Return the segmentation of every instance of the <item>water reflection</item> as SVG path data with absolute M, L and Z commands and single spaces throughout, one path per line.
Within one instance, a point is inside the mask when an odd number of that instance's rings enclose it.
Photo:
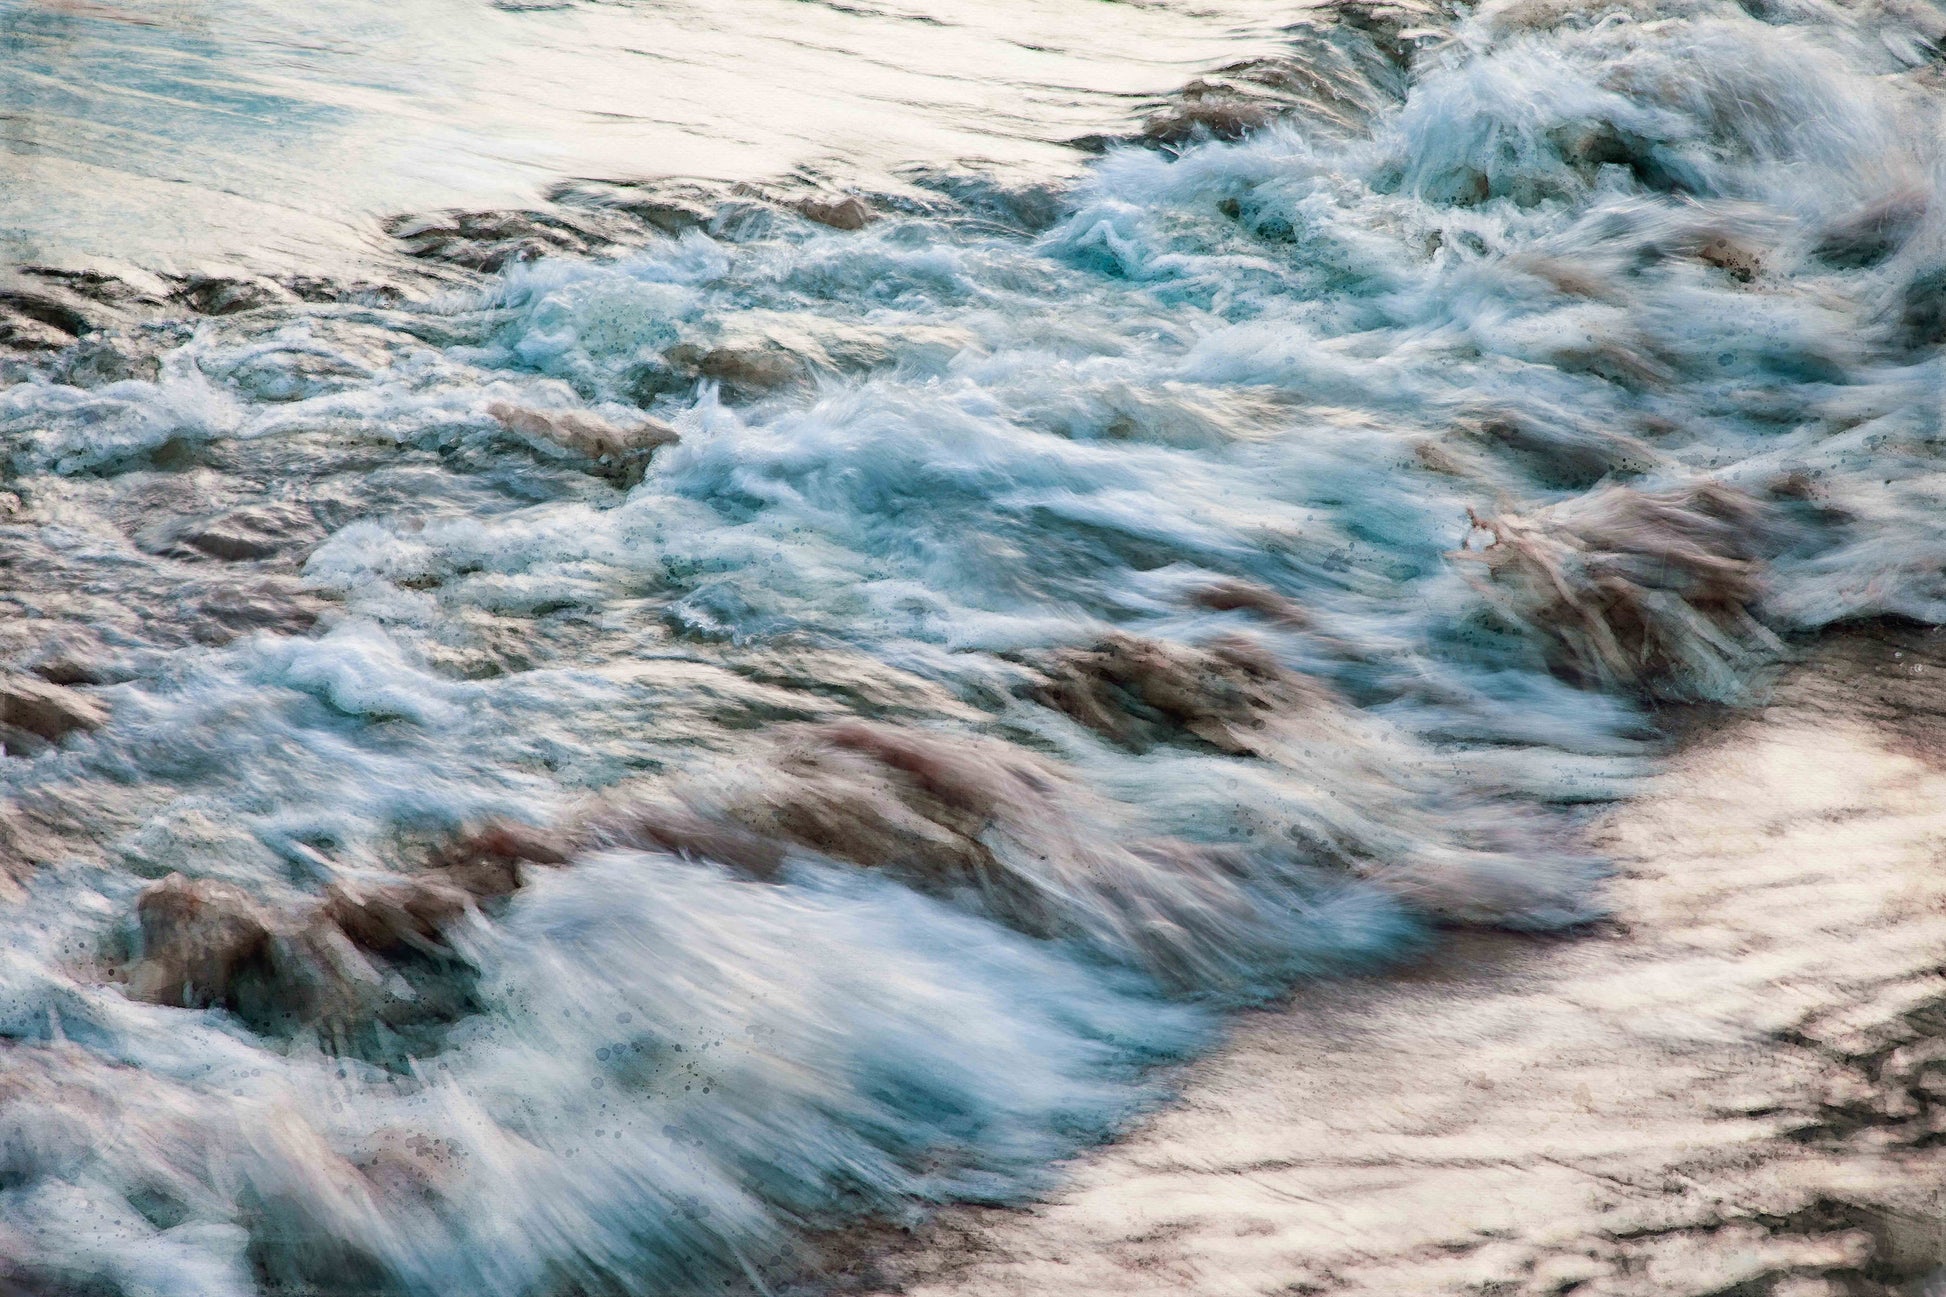
M 1276 15 L 1239 0 L 1128 5 L 1086 0 L 998 0 L 976 6 L 929 0 L 899 6 L 750 0 L 725 5 L 669 0 L 608 4 L 465 0 L 204 3 L 199 0 L 0 0 L 0 247 L 9 262 L 110 263 L 183 271 L 219 264 L 326 267 L 378 251 L 377 217 L 435 205 L 523 202 L 558 175 L 765 178 L 800 168 L 867 177 L 906 162 L 980 159 L 1052 170 L 1075 164 L 1062 140 L 1124 123 L 1136 98 L 1170 88 L 1220 59 L 1273 41 Z

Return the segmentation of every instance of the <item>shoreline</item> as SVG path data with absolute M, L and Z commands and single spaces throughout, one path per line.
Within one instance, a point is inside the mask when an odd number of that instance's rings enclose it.
M 1663 775 L 1595 821 L 1591 837 L 1614 855 L 1613 919 L 1584 936 L 1455 933 L 1423 964 L 1381 976 L 1306 986 L 1286 1005 L 1239 1016 L 1224 1047 L 1187 1067 L 1176 1101 L 1119 1141 L 1075 1161 L 1062 1192 L 1028 1208 L 954 1208 L 852 1272 L 847 1289 L 922 1297 L 1052 1294 L 1557 1293 L 1825 1297 L 1931 1293 L 1924 1277 L 1946 1262 L 1946 873 L 1935 866 L 1946 822 L 1946 761 L 1924 730 L 1946 713 L 1946 646 L 1926 631 L 1879 627 L 1828 636 L 1785 673 L 1766 706 L 1727 718 L 1695 716 Z

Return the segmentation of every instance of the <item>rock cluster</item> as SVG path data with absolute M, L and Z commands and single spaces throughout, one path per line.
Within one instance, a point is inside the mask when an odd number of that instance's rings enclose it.
M 172 874 L 143 891 L 135 906 L 139 937 L 121 976 L 132 998 L 177 1007 L 227 1009 L 258 1032 L 286 1036 L 312 1031 L 329 1048 L 384 1055 L 466 1011 L 471 973 L 452 938 L 475 908 L 507 897 L 520 888 L 525 865 L 562 863 L 568 857 L 568 845 L 535 830 L 501 825 L 456 838 L 418 874 L 368 885 L 334 882 L 317 905 L 300 915 L 277 915 L 232 883 Z

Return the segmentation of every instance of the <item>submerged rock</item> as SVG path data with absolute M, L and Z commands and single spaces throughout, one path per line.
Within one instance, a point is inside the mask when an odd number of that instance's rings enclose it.
M 1301 605 L 1269 588 L 1239 579 L 1227 579 L 1196 588 L 1189 593 L 1189 602 L 1212 611 L 1248 611 L 1256 613 L 1274 623 L 1289 627 L 1301 627 L 1309 624 L 1310 618 Z
M 1511 407 L 1478 406 L 1463 412 L 1454 422 L 1454 432 L 1467 441 L 1499 452 L 1514 460 L 1524 472 L 1545 486 L 1585 491 L 1607 477 L 1639 475 L 1661 463 L 1661 455 L 1641 440 L 1594 423 L 1563 418 L 1538 419 Z
M 778 391 L 809 382 L 812 367 L 801 354 L 777 342 L 765 339 L 730 341 L 708 348 L 686 343 L 668 350 L 665 357 L 671 364 L 719 384 L 726 399 L 739 402 L 755 400 Z
M 1060 650 L 1041 663 L 1043 682 L 1033 690 L 1036 699 L 1123 746 L 1142 751 L 1161 742 L 1194 739 L 1232 755 L 1253 755 L 1261 745 L 1256 733 L 1270 716 L 1312 705 L 1323 698 L 1320 688 L 1283 669 L 1262 646 L 1240 636 L 1224 636 L 1198 648 L 1116 633 L 1087 648 Z M 1244 606 L 1249 592 L 1235 591 L 1232 606 Z M 1231 602 L 1219 591 L 1218 601 Z
M 1938 264 L 1923 269 L 1906 283 L 1898 300 L 1899 322 L 1905 343 L 1910 347 L 1921 348 L 1946 344 L 1946 264 Z
M 136 544 L 148 552 L 191 560 L 212 558 L 227 562 L 257 561 L 300 552 L 322 539 L 325 532 L 310 508 L 294 501 L 276 501 L 242 506 L 199 519 L 170 519 L 138 529 L 135 535 Z
M 293 575 L 260 572 L 241 579 L 230 573 L 206 581 L 184 582 L 180 588 L 183 607 L 193 615 L 187 619 L 187 629 L 198 642 L 214 645 L 227 643 L 239 636 L 266 630 L 284 634 L 301 634 L 313 629 L 327 604 Z
M 63 381 L 73 386 L 90 389 L 130 380 L 153 381 L 159 376 L 160 365 L 152 345 L 145 345 L 138 339 L 91 336 L 74 344 L 62 358 L 56 372 Z
M 101 327 L 97 312 L 88 308 L 88 304 L 57 288 L 0 290 L 0 347 L 23 352 L 57 351 L 73 344 L 76 339 Z
M 1929 208 L 1929 198 L 1923 190 L 1911 189 L 1894 193 L 1824 227 L 1813 249 L 1814 255 L 1834 267 L 1857 268 L 1878 264 L 1900 250 L 1917 230 Z
M 681 442 L 679 433 L 665 422 L 645 415 L 627 428 L 587 411 L 534 409 L 497 401 L 488 407 L 488 413 L 505 427 L 524 436 L 540 439 L 594 462 L 601 474 L 628 486 L 639 482 L 655 450 Z
M 1576 680 L 1662 697 L 1730 698 L 1740 687 L 1741 667 L 1778 647 L 1777 640 L 1749 611 L 1760 597 L 1761 554 L 1772 530 L 1761 503 L 1737 489 L 1709 481 L 1661 493 L 1613 486 L 1526 516 L 1474 517 L 1475 528 L 1492 537 L 1483 549 L 1458 551 L 1453 557 L 1484 566 L 1486 577 L 1475 585 L 1505 617 L 1542 641 L 1553 669 Z
M 222 316 L 292 302 L 292 295 L 280 285 L 267 279 L 213 275 L 195 275 L 178 280 L 173 299 L 204 315 Z
M 1322 877 L 1312 866 L 1338 862 L 1332 844 L 1294 830 L 1276 851 L 1201 843 L 1132 828 L 1127 808 L 1108 803 L 1062 766 L 1006 742 L 960 732 L 849 721 L 798 729 L 758 760 L 692 773 L 646 793 L 617 790 L 588 819 L 585 840 L 592 846 L 632 846 L 713 861 L 759 879 L 775 879 L 791 858 L 837 862 L 885 874 L 1034 936 L 1076 939 L 1113 961 L 1144 969 L 1172 986 L 1221 995 L 1252 984 L 1269 965 L 1338 958 L 1287 924 L 1291 909 Z
M 604 219 L 601 213 L 554 208 L 546 210 L 494 210 L 470 212 L 444 212 L 389 221 L 385 228 L 410 257 L 491 273 L 512 264 L 551 254 L 585 255 L 611 245 L 623 231 L 613 219 Z
M 1762 269 L 1762 259 L 1757 252 L 1726 235 L 1714 235 L 1704 240 L 1696 254 L 1698 259 L 1723 271 L 1734 280 L 1744 283 L 1750 283 Z

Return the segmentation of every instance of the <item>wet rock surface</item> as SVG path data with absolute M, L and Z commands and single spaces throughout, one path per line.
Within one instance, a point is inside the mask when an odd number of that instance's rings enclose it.
M 1286 52 L 1240 60 L 1196 79 L 1155 105 L 1137 133 L 1123 140 L 1095 135 L 1075 142 L 1084 147 L 1101 148 L 1121 141 L 1174 149 L 1207 139 L 1235 140 L 1288 118 L 1313 131 L 1344 135 L 1366 127 L 1379 111 L 1405 94 L 1407 70 L 1421 53 L 1440 44 L 1446 16 L 1438 7 L 1411 0 L 1401 3 L 1333 0 L 1304 12 L 1282 30 Z
M 0 676 L 0 721 L 53 742 L 76 730 L 92 730 L 102 725 L 108 719 L 108 709 L 104 704 L 61 684 L 22 675 Z
M 1469 936 L 1406 978 L 1314 988 L 1290 1007 L 1244 1019 L 1229 1049 L 1190 1070 L 1181 1101 L 1126 1143 L 1076 1165 L 1069 1188 L 1046 1207 L 953 1213 L 917 1246 L 851 1266 L 850 1287 L 918 1295 L 1217 1293 L 1725 1295 L 1888 1297 L 1922 1292 L 1946 1259 L 1946 1145 L 1940 1108 L 1946 1053 L 1946 882 L 1936 865 L 1946 774 L 1885 720 L 1896 713 L 1916 733 L 1946 717 L 1946 656 L 1933 635 L 1896 631 L 1827 645 L 1757 714 L 1727 727 L 1711 724 L 1647 795 L 1606 815 L 1595 832 L 1617 861 L 1611 922 L 1588 935 L 1543 941 Z
M 588 411 L 535 409 L 496 402 L 487 411 L 509 430 L 526 437 L 537 439 L 594 462 L 595 470 L 625 486 L 639 482 L 654 451 L 680 442 L 680 434 L 660 419 L 638 416 L 625 427 Z
M 1319 701 L 1319 689 L 1284 669 L 1261 645 L 1241 636 L 1222 637 L 1198 648 L 1122 635 L 1113 635 L 1088 648 L 1060 651 L 1044 664 L 1045 683 L 1035 689 L 1035 698 L 1121 745 L 1139 750 L 1170 739 L 1197 741 L 1228 754 L 1245 755 L 1256 753 L 1260 742 L 1254 735 L 1269 717 Z M 1214 588 L 1218 607 L 1259 606 L 1253 592 Z
M 423 1051 L 441 1029 L 472 1011 L 473 970 L 452 943 L 452 935 L 480 907 L 503 901 L 522 887 L 524 867 L 565 862 L 567 848 L 548 833 L 520 826 L 491 825 L 452 838 L 434 850 L 422 871 L 408 876 L 334 881 L 316 903 L 293 913 L 276 914 L 234 884 L 174 873 L 142 891 L 136 905 L 138 935 L 126 963 L 110 967 L 132 998 L 171 1007 L 227 1009 L 255 1031 L 281 1037 L 309 1036 L 327 1050 L 388 1064 Z
M 1775 530 L 1760 501 L 1739 490 L 1707 481 L 1672 492 L 1643 492 L 1611 486 L 1532 517 L 1473 518 L 1490 542 L 1454 556 L 1478 564 L 1487 576 L 1476 585 L 1499 612 L 1542 641 L 1555 669 L 1573 678 L 1669 697 L 1696 696 L 1726 698 L 1736 689 L 1736 665 L 1775 647 L 1775 639 L 1751 614 L 1761 592 L 1761 560 Z

